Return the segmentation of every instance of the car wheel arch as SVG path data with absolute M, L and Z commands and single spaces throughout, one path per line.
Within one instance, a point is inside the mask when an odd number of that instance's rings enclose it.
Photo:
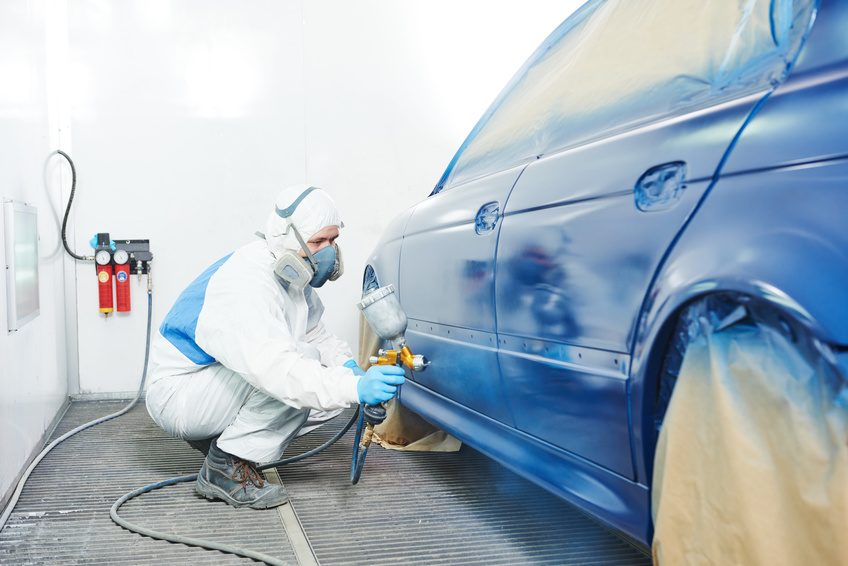
M 820 345 L 830 343 L 820 339 L 827 334 L 803 307 L 801 302 L 786 294 L 776 283 L 763 280 L 743 280 L 731 277 L 717 278 L 703 276 L 693 280 L 686 286 L 673 289 L 654 289 L 648 308 L 642 317 L 631 361 L 631 393 L 632 429 L 637 481 L 650 486 L 656 440 L 656 401 L 661 385 L 661 376 L 668 352 L 675 339 L 675 330 L 682 316 L 694 304 L 708 300 L 712 297 L 722 297 L 741 306 L 754 304 L 759 312 L 770 309 L 775 326 L 783 320 L 784 331 L 787 326 L 795 333 L 806 333 Z M 823 355 L 828 346 L 821 346 Z
M 657 379 L 667 344 L 677 320 L 688 304 L 712 294 L 729 293 L 761 301 L 798 323 L 808 332 L 826 344 L 846 344 L 844 319 L 848 318 L 848 293 L 832 292 L 827 298 L 827 310 L 822 307 L 821 288 L 842 289 L 838 282 L 848 279 L 848 257 L 840 251 L 838 228 L 822 226 L 822 233 L 817 236 L 790 222 L 749 225 L 728 224 L 720 221 L 707 198 L 706 208 L 699 212 L 661 266 L 647 295 L 638 320 L 631 352 L 630 387 L 632 436 L 637 482 L 648 484 L 653 445 L 647 436 Z M 818 274 L 813 282 L 798 276 L 798 272 Z

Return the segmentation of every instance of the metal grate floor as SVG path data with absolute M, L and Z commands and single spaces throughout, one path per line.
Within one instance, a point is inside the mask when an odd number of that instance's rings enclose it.
M 375 445 L 369 451 L 360 482 L 352 487 L 349 482 L 353 431 L 319 455 L 277 469 L 318 563 L 322 565 L 474 564 L 651 565 L 651 558 L 576 509 L 517 476 L 467 446 L 455 453 L 422 453 L 387 451 Z M 117 498 L 144 485 L 199 471 L 203 456 L 183 442 L 169 437 L 152 422 L 141 403 L 125 415 L 86 430 L 65 441 L 48 454 L 32 474 L 11 517 L 0 533 L 0 561 L 4 564 L 252 564 L 252 560 L 215 551 L 155 540 L 125 530 L 112 522 L 108 511 Z M 127 502 L 119 512 L 125 519 L 158 530 L 226 542 L 296 563 L 298 558 L 277 510 L 236 509 L 195 495 L 193 481 L 155 490 Z M 55 432 L 54 438 L 79 425 L 121 409 L 127 402 L 87 401 L 73 403 Z M 328 440 L 350 417 L 343 416 L 294 442 L 286 455 L 301 453 Z M 303 534 L 291 532 L 293 541 Z

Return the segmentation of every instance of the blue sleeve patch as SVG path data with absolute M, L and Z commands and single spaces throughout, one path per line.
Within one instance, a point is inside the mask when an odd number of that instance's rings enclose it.
M 206 290 L 210 279 L 232 254 L 228 254 L 207 269 L 182 292 L 160 326 L 160 333 L 192 362 L 198 365 L 208 365 L 214 363 L 216 360 L 196 344 L 195 340 L 198 318 L 204 304 Z

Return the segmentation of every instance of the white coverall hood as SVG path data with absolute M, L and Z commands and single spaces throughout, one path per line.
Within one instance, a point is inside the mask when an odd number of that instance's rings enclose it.
M 317 188 L 305 197 L 299 204 L 292 215 L 292 222 L 306 242 L 319 231 L 329 226 L 336 226 L 341 228 L 343 224 L 333 199 L 323 189 Z M 286 235 L 287 221 L 278 215 L 275 211 L 271 211 L 266 222 L 265 237 L 269 249 L 277 260 L 286 249 L 298 251 L 301 247 L 292 229 Z M 282 190 L 278 195 L 275 202 L 276 207 L 282 210 L 289 206 L 306 190 L 313 185 L 305 184 L 291 186 Z

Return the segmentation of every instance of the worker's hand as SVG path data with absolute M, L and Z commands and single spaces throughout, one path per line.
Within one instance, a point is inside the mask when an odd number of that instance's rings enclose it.
M 390 400 L 394 395 L 397 387 L 405 382 L 404 369 L 396 366 L 371 366 L 359 380 L 357 387 L 357 391 L 359 395 L 360 401 L 370 405 L 375 405 Z
M 360 368 L 355 360 L 351 359 L 342 365 L 349 368 L 353 371 L 356 376 L 364 376 L 365 372 Z

